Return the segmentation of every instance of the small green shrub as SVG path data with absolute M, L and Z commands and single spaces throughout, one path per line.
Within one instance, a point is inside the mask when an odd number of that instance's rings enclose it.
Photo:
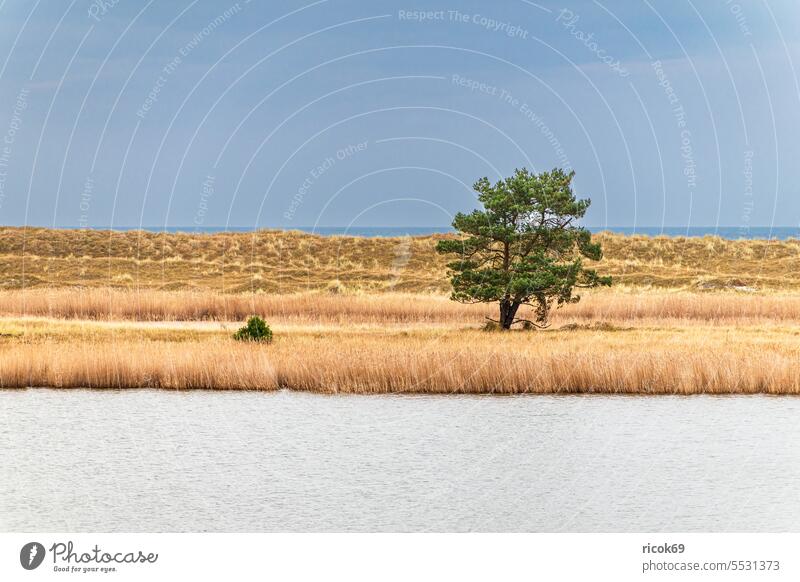
M 260 342 L 271 343 L 273 335 L 271 329 L 262 317 L 252 316 L 248 320 L 246 325 L 238 330 L 233 336 L 234 340 L 241 341 Z

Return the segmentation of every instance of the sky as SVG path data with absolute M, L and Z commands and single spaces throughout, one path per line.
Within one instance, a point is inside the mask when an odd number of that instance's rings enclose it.
M 576 195 L 593 201 L 583 223 L 588 226 L 800 226 L 800 149 L 796 138 L 800 124 L 800 5 L 794 0 L 527 1 L 264 1 L 0 0 L 0 224 L 69 227 L 168 227 L 447 226 L 455 213 L 477 207 L 473 183 L 484 175 L 494 182 L 523 166 L 538 172 L 556 167 L 574 170 Z

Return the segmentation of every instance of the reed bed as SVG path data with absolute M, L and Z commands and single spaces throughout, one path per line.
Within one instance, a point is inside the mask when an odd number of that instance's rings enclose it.
M 637 330 L 625 332 L 588 331 L 535 333 L 491 333 L 467 331 L 406 337 L 395 336 L 381 342 L 366 339 L 341 340 L 334 343 L 306 337 L 285 344 L 276 350 L 278 379 L 282 388 L 332 393 L 523 394 L 532 393 L 683 394 L 800 394 L 800 370 L 796 365 L 798 350 L 791 334 L 742 332 L 733 343 L 728 330 L 704 330 L 684 332 Z
M 334 342 L 312 337 L 287 338 L 272 345 L 243 345 L 222 339 L 174 344 L 167 342 L 101 342 L 37 344 L 0 347 L 0 383 L 1 387 L 108 388 L 224 389 L 265 390 L 286 389 L 325 393 L 517 394 L 530 393 L 687 394 L 800 394 L 800 368 L 796 364 L 799 351 L 792 341 L 780 342 L 772 334 L 731 344 L 724 333 L 699 333 L 686 337 L 657 336 L 651 344 L 644 343 L 643 333 L 566 332 L 550 333 L 535 339 L 529 334 L 487 334 L 475 331 L 406 338 L 389 338 L 381 342 L 359 337 Z
M 277 376 L 268 353 L 243 345 L 227 343 L 224 347 L 224 353 L 216 353 L 222 346 L 213 342 L 195 343 L 190 345 L 167 342 L 87 342 L 60 344 L 51 342 L 46 344 L 20 345 L 0 352 L 0 388 L 15 388 L 34 386 L 61 388 L 127 388 L 268 390 L 277 388 Z
M 27 316 L 71 319 L 153 321 L 240 321 L 255 313 L 273 322 L 350 325 L 357 324 L 482 324 L 487 316 L 496 317 L 496 307 L 487 305 L 466 305 L 452 302 L 444 295 L 392 293 L 374 294 L 334 294 L 315 292 L 284 295 L 266 294 L 223 294 L 212 292 L 163 291 L 145 290 L 139 292 L 105 288 L 62 288 L 19 291 L 0 291 L 0 316 L 11 317 Z M 667 320 L 705 323 L 714 322 L 727 324 L 800 321 L 800 295 L 781 293 L 755 294 L 735 292 L 716 292 L 612 291 L 587 293 L 580 302 L 553 312 L 553 324 L 607 322 L 623 324 L 650 323 Z
M 276 294 L 223 294 L 206 291 L 197 292 L 144 290 L 139 292 L 104 288 L 57 288 L 20 291 L 0 291 L 0 316 L 24 316 L 98 320 L 175 321 L 238 321 L 255 314 L 266 318 L 310 322 L 393 322 L 402 323 L 435 321 L 440 322 L 454 322 L 483 317 L 493 311 L 487 307 L 457 304 L 440 295 L 392 294 L 358 295 L 337 295 L 315 292 L 282 295 Z

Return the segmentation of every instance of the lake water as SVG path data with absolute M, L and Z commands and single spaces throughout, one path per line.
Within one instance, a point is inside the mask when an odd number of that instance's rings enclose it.
M 42 390 L 0 391 L 0 531 L 130 532 L 202 531 L 800 531 L 800 399 L 787 397 L 672 397 L 540 396 L 509 397 L 325 396 L 296 393 Z

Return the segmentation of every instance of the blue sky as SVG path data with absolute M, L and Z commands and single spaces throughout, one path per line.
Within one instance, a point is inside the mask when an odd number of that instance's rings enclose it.
M 800 8 L 795 1 L 700 1 L 430 2 L 345 1 L 277 2 L 0 0 L 0 224 L 57 226 L 421 226 L 449 224 L 453 214 L 476 206 L 471 184 L 481 175 L 495 179 L 523 166 L 540 170 L 562 165 L 576 170 L 576 192 L 594 201 L 585 222 L 592 226 L 800 226 L 800 167 L 796 135 L 800 126 Z

